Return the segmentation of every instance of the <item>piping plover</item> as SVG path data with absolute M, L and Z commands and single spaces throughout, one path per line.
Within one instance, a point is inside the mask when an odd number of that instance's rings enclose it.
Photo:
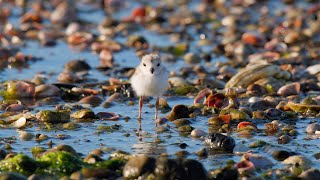
M 148 54 L 143 56 L 141 62 L 136 68 L 134 73 L 130 80 L 133 89 L 138 97 L 140 97 L 139 102 L 139 114 L 138 118 L 139 122 L 139 133 L 141 129 L 141 118 L 143 102 L 143 96 L 155 96 L 156 100 L 155 109 L 156 107 L 155 115 L 155 119 L 158 119 L 158 114 L 159 98 L 167 87 L 168 85 L 168 81 L 169 73 L 167 69 L 163 65 L 158 55 L 154 54 Z

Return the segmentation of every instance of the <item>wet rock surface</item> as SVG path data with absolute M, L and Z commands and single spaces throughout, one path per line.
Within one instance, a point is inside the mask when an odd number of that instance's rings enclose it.
M 146 179 L 150 173 L 151 174 L 155 166 L 155 159 L 144 155 L 143 155 L 133 158 L 127 162 L 123 170 L 123 174 L 124 178 L 131 179 L 135 179 L 141 176 L 144 176 Z
M 185 118 L 189 118 L 190 116 L 189 117 L 190 112 L 188 107 L 184 105 L 178 105 L 174 106 L 170 113 L 167 116 L 167 118 L 171 121 L 178 119 Z
M 205 140 L 206 145 L 208 145 L 211 149 L 219 151 L 228 152 L 232 152 L 234 147 L 235 147 L 235 142 L 233 138 L 219 133 L 214 133 L 207 135 L 207 136 Z
M 314 179 L 319 173 L 319 133 L 320 104 L 319 35 L 319 1 L 270 0 L 266 1 L 209 1 L 170 1 L 113 0 L 91 1 L 82 0 L 52 1 L 16 1 L 0 1 L 0 170 L 2 179 L 138 179 Z M 143 118 L 138 120 L 139 101 L 131 85 L 130 79 L 143 56 L 149 53 L 160 54 L 161 64 L 170 71 L 169 84 L 159 101 L 159 117 L 155 119 L 153 115 L 157 97 L 144 97 Z M 137 133 L 140 124 L 143 129 Z
M 126 179 L 148 178 L 163 179 L 183 179 L 194 180 L 199 178 L 202 179 L 207 179 L 207 175 L 206 171 L 203 167 L 202 164 L 195 160 L 187 159 L 170 159 L 166 157 L 151 158 L 146 156 L 141 156 L 130 159 L 123 169 L 123 174 Z

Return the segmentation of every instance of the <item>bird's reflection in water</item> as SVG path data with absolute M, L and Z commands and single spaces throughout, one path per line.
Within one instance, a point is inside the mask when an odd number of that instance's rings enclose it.
M 156 138 L 154 141 L 148 142 L 142 140 L 135 144 L 133 144 L 132 149 L 134 153 L 134 154 L 138 154 L 155 155 L 160 155 L 167 152 L 166 150 L 166 146 L 165 145 L 160 143 Z

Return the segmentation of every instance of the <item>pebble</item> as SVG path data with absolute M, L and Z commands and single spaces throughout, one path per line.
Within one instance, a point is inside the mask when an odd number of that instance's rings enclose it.
M 202 137 L 207 135 L 207 133 L 199 129 L 194 129 L 193 131 L 192 129 L 191 136 L 194 137 L 199 137 L 197 138 Z

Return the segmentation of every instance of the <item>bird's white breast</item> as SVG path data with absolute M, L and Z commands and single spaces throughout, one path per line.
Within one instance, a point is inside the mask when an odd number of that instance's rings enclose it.
M 131 84 L 133 88 L 137 95 L 138 96 L 160 96 L 168 86 L 168 72 L 164 70 L 159 74 L 158 75 L 150 74 L 137 73 L 132 76 L 131 80 Z

